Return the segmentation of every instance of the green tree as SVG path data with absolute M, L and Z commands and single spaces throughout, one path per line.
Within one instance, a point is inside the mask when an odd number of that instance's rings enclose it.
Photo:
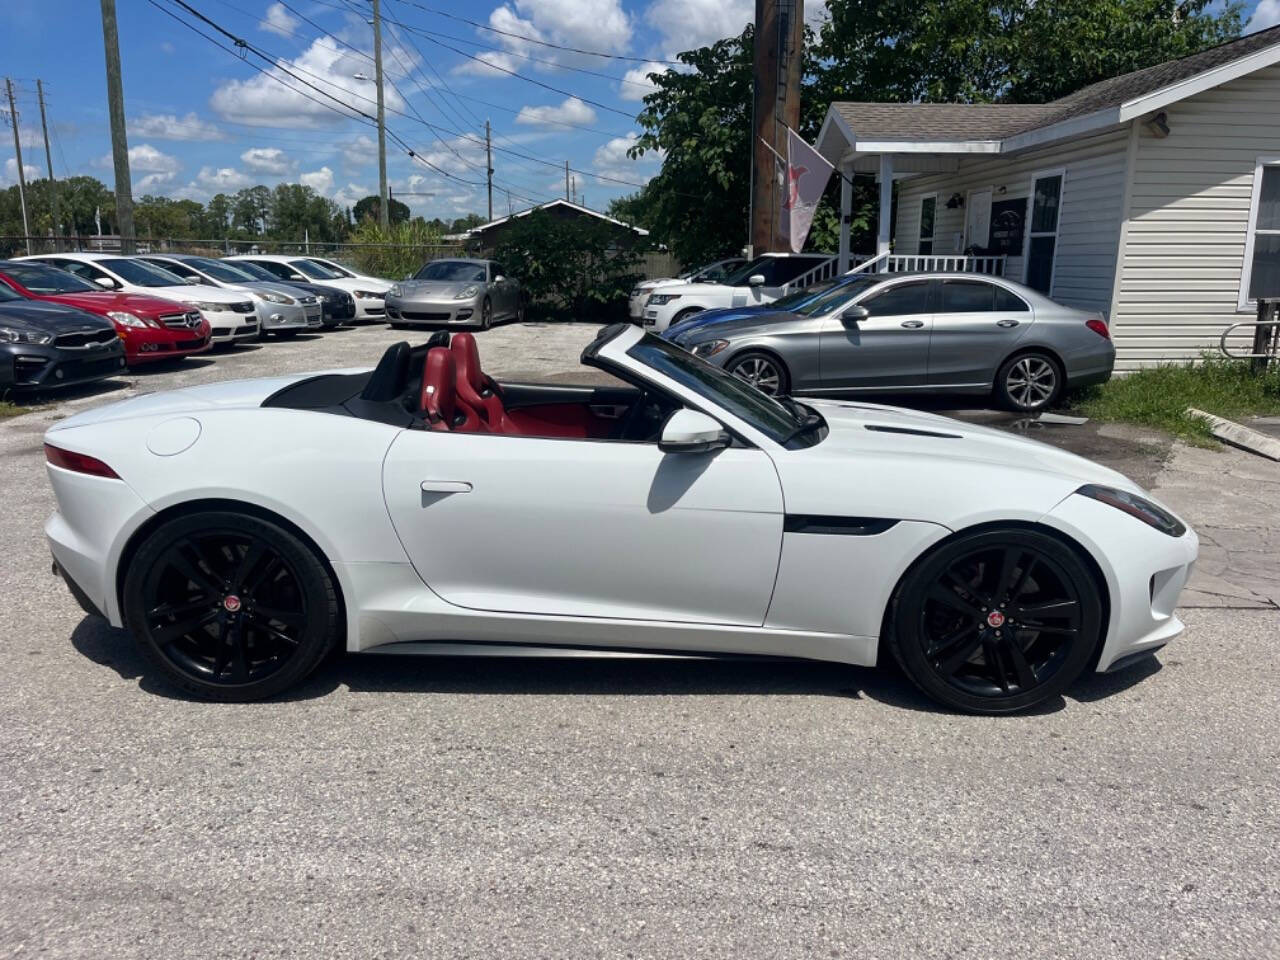
M 352 217 L 358 224 L 366 219 L 379 220 L 380 212 L 380 197 L 373 195 L 362 198 L 352 207 Z M 411 209 L 405 204 L 391 196 L 388 207 L 388 219 L 391 224 L 406 223 L 411 219 Z

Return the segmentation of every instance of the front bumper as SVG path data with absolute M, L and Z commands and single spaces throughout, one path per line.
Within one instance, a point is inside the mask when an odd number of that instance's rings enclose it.
M 416 300 L 389 296 L 386 301 L 387 318 L 393 322 L 407 324 L 430 325 L 479 324 L 480 310 L 476 299 L 460 300 Z
M 381 299 L 357 298 L 353 297 L 357 319 L 373 319 L 382 320 L 386 318 L 387 313 L 385 300 Z
M 1182 632 L 1185 625 L 1174 615 L 1179 595 L 1191 576 L 1198 553 L 1198 538 L 1190 526 L 1181 537 L 1170 537 L 1102 502 L 1074 493 L 1055 506 L 1041 522 L 1058 529 L 1085 547 L 1097 562 L 1106 583 L 1110 609 L 1106 635 L 1096 669 L 1106 671 L 1118 662 L 1158 650 Z
M 199 328 L 185 329 L 125 328 L 121 333 L 121 339 L 125 347 L 127 362 L 130 366 L 151 362 L 172 359 L 206 351 L 210 348 L 211 342 L 208 325 L 202 323 Z
M 264 301 L 254 301 L 260 331 L 268 332 L 306 329 L 309 325 L 307 313 L 303 306 L 296 304 L 281 304 Z M 316 325 L 319 326 L 318 308 Z
M 251 339 L 259 335 L 260 328 L 257 314 L 243 314 L 230 311 L 204 311 L 203 314 L 209 324 L 211 332 L 210 338 L 213 343 L 223 343 Z
M 325 294 L 325 302 L 323 306 L 322 322 L 324 326 L 335 326 L 344 321 L 355 319 L 356 313 L 355 300 L 350 294 Z
M 103 379 L 123 372 L 127 362 L 124 344 L 118 338 L 100 346 L 74 349 L 54 346 L 22 343 L 0 343 L 0 390 L 27 391 L 90 382 Z

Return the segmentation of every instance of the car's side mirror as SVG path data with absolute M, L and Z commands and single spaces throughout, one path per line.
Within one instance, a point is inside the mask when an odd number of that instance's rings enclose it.
M 748 279 L 748 284 L 751 286 L 761 286 L 765 284 L 766 280 L 765 276 L 761 274 L 753 274 Z
M 698 454 L 711 452 L 728 446 L 731 438 L 718 421 L 703 413 L 689 409 L 680 409 L 670 416 L 663 427 L 658 446 L 663 453 L 682 454 Z
M 844 310 L 840 315 L 840 319 L 843 325 L 847 327 L 856 327 L 858 323 L 866 319 L 870 316 L 869 310 L 865 307 L 860 305 L 852 305 Z
M 107 290 L 116 289 L 117 283 L 112 279 L 108 277 L 96 277 L 92 279 L 94 283 Z
M 404 276 L 403 279 L 405 281 L 410 281 L 414 279 L 414 275 L 415 274 L 411 273 Z
M 495 276 L 493 282 L 497 283 L 504 282 L 507 278 L 503 275 L 499 274 Z
M 296 281 L 304 281 L 305 283 L 306 278 L 300 273 L 293 272 L 289 274 L 289 279 Z

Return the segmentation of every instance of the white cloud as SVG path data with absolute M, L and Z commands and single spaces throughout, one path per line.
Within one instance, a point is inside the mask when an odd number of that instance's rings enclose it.
M 1260 0 L 1245 28 L 1244 33 L 1251 33 L 1274 26 L 1280 25 L 1280 0 Z
M 12 185 L 18 182 L 18 171 L 16 159 L 10 156 L 5 162 L 4 173 L 5 185 Z M 35 166 L 24 162 L 23 167 L 24 176 L 28 182 L 43 176 Z
M 690 50 L 710 44 L 727 37 L 739 35 L 747 24 L 754 21 L 754 3 L 750 0 L 656 0 L 645 10 L 645 20 L 664 37 L 664 48 L 673 52 Z
M 497 38 L 506 52 L 479 55 L 484 61 L 510 69 L 554 69 L 554 64 L 599 66 L 599 59 L 532 43 L 520 38 L 527 37 L 563 46 L 624 54 L 631 45 L 635 25 L 618 0 L 528 0 L 513 0 L 494 9 L 489 17 L 489 26 L 503 33 L 483 35 L 488 43 Z M 467 73 L 495 73 L 482 65 L 470 60 L 455 71 Z M 536 57 L 552 64 L 536 63 L 510 56 L 513 54 Z
M 516 124 L 539 126 L 556 126 L 573 125 L 586 126 L 596 122 L 597 114 L 591 107 L 576 97 L 569 97 L 558 106 L 523 106 L 516 117 Z
M 334 192 L 330 198 L 340 206 L 347 207 L 353 206 L 360 200 L 374 192 L 368 188 L 349 182 L 346 186 Z
M 483 51 L 475 54 L 476 59 L 466 59 L 451 71 L 458 74 L 472 74 L 480 76 L 497 77 L 505 76 L 512 72 L 516 71 L 521 62 L 516 58 L 505 53 L 493 51 Z
M 340 47 L 332 37 L 317 38 L 301 55 L 248 79 L 228 81 L 214 91 L 209 104 L 222 119 L 253 125 L 302 128 L 341 123 L 344 115 L 371 114 L 375 109 L 375 88 L 370 80 L 356 80 L 354 75 L 370 76 L 372 71 L 370 62 L 348 47 Z M 386 106 L 389 111 L 403 111 L 406 104 L 393 86 L 385 88 Z M 399 62 L 387 53 L 388 72 L 394 77 L 404 76 Z M 403 49 L 391 47 L 405 64 L 412 66 L 417 58 Z M 305 80 L 305 84 L 291 76 L 290 72 Z
M 276 2 L 269 6 L 265 17 L 257 26 L 261 30 L 285 37 L 291 36 L 300 24 L 299 20 L 290 14 L 282 3 Z
M 328 166 L 322 166 L 319 170 L 302 173 L 299 178 L 300 183 L 311 188 L 321 195 L 328 196 L 334 188 L 334 173 Z
M 214 192 L 233 192 L 254 185 L 254 180 L 242 172 L 230 167 L 217 168 L 205 166 L 197 173 L 196 181 L 199 185 Z
M 148 173 L 174 174 L 181 169 L 181 163 L 176 157 L 166 154 L 149 144 L 143 144 L 129 148 L 128 154 L 131 173 Z M 113 157 L 110 152 L 98 159 L 98 166 L 109 168 L 113 166 Z
M 250 172 L 260 174 L 283 175 L 288 172 L 292 164 L 284 152 L 277 148 L 259 148 L 246 149 L 240 156 L 241 161 Z
M 628 70 L 624 75 L 623 81 L 619 86 L 618 97 L 625 101 L 641 101 L 647 95 L 657 89 L 649 79 L 649 74 L 666 72 L 669 68 L 665 65 L 654 62 L 648 62 L 639 67 Z
M 176 51 L 176 47 L 170 41 L 162 41 L 160 45 L 161 51 L 168 55 L 172 55 Z
M 131 119 L 128 124 L 128 135 L 178 141 L 216 141 L 226 139 L 226 134 L 214 124 L 200 119 L 195 112 L 189 112 L 180 118 L 174 114 L 146 114 Z
M 635 146 L 638 136 L 634 131 L 623 137 L 614 137 L 596 149 L 593 158 L 593 167 L 596 173 L 610 177 L 644 183 L 656 174 L 662 159 L 661 152 L 646 152 L 643 156 L 633 159 L 628 156 L 628 151 Z
M 176 178 L 176 171 L 150 173 L 143 177 L 133 185 L 134 192 L 139 195 L 154 192 L 157 187 L 170 183 Z

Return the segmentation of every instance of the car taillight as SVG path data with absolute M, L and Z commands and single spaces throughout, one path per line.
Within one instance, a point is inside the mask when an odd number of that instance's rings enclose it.
M 47 461 L 53 465 L 71 471 L 106 478 L 119 479 L 118 475 L 112 468 L 102 461 L 93 457 L 56 447 L 46 443 L 44 447 Z
M 1099 317 L 1094 317 L 1086 320 L 1086 326 L 1094 332 L 1105 339 L 1111 340 L 1109 329 L 1105 321 Z

